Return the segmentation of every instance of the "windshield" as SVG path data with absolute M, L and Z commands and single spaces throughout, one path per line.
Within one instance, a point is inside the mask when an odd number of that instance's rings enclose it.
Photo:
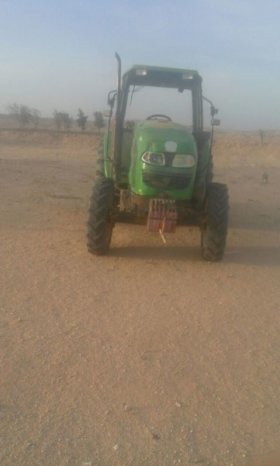
M 188 126 L 192 126 L 192 95 L 190 90 L 185 90 L 179 93 L 177 89 L 170 88 L 154 87 L 147 86 L 143 87 L 131 85 L 129 89 L 125 119 L 135 121 L 144 120 L 149 116 L 155 114 L 163 114 L 168 116 L 175 122 Z

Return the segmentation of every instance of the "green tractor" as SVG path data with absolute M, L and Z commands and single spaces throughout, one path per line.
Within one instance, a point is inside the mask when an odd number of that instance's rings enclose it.
M 116 90 L 109 92 L 108 101 L 110 108 L 108 128 L 98 162 L 97 173 L 90 202 L 87 237 L 89 252 L 99 256 L 108 253 L 114 226 L 117 222 L 131 222 L 145 224 L 149 232 L 159 232 L 164 241 L 166 233 L 174 233 L 177 225 L 197 225 L 201 233 L 201 247 L 202 257 L 208 261 L 218 261 L 223 258 L 226 241 L 228 218 L 228 193 L 226 184 L 212 182 L 212 156 L 213 126 L 220 123 L 215 118 L 217 110 L 212 103 L 202 95 L 202 80 L 198 72 L 194 70 L 135 65 L 121 77 L 121 58 L 116 54 L 118 65 L 118 85 Z M 173 122 L 170 116 L 161 112 L 149 115 L 143 120 L 128 121 L 126 113 L 135 94 L 139 94 L 141 103 L 141 91 L 147 88 L 150 92 L 156 88 L 160 88 L 160 97 L 157 108 L 162 108 L 165 92 L 170 91 L 182 94 L 184 105 L 188 105 L 183 95 L 189 94 L 190 118 L 190 126 Z M 206 132 L 203 128 L 203 99 L 210 104 L 212 130 Z M 168 100 L 169 115 L 174 109 Z M 142 111 L 146 111 L 147 107 L 142 99 Z

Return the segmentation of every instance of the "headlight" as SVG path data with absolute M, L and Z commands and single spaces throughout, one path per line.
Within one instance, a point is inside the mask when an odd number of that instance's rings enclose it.
M 172 165 L 173 167 L 182 168 L 190 168 L 194 166 L 195 164 L 195 158 L 193 155 L 185 154 L 176 154 L 173 159 Z
M 145 152 L 142 156 L 142 161 L 144 161 L 146 163 L 154 165 L 158 165 L 162 166 L 165 165 L 165 158 L 164 154 L 160 153 L 152 152 Z

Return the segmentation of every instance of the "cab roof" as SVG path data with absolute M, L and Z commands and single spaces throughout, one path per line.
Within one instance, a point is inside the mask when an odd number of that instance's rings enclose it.
M 145 65 L 135 65 L 127 71 L 123 77 L 123 83 L 129 85 L 164 87 L 176 88 L 184 90 L 185 89 L 191 89 L 193 86 L 201 83 L 202 79 L 198 72 L 195 70 L 190 69 L 172 68 L 155 66 Z

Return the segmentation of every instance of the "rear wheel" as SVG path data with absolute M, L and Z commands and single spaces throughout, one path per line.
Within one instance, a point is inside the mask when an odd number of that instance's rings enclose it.
M 201 245 L 203 258 L 208 261 L 220 261 L 223 257 L 226 243 L 228 220 L 228 192 L 226 184 L 214 183 L 210 183 L 208 189 L 206 200 L 207 223 L 201 228 Z
M 208 162 L 205 167 L 200 167 L 198 164 L 198 168 L 194 188 L 194 194 L 193 196 L 196 208 L 199 210 L 203 209 L 207 192 L 208 186 L 212 183 L 213 173 L 213 165 L 212 156 L 210 155 Z
M 113 217 L 114 197 L 114 189 L 113 180 L 101 177 L 96 180 L 90 201 L 87 236 L 87 244 L 89 252 L 90 252 L 96 255 L 103 255 L 108 252 L 110 245 L 114 223 Z
M 104 169 L 104 162 L 103 147 L 103 143 L 100 143 L 99 147 L 97 151 L 96 170 L 96 177 L 103 177 L 105 176 Z

